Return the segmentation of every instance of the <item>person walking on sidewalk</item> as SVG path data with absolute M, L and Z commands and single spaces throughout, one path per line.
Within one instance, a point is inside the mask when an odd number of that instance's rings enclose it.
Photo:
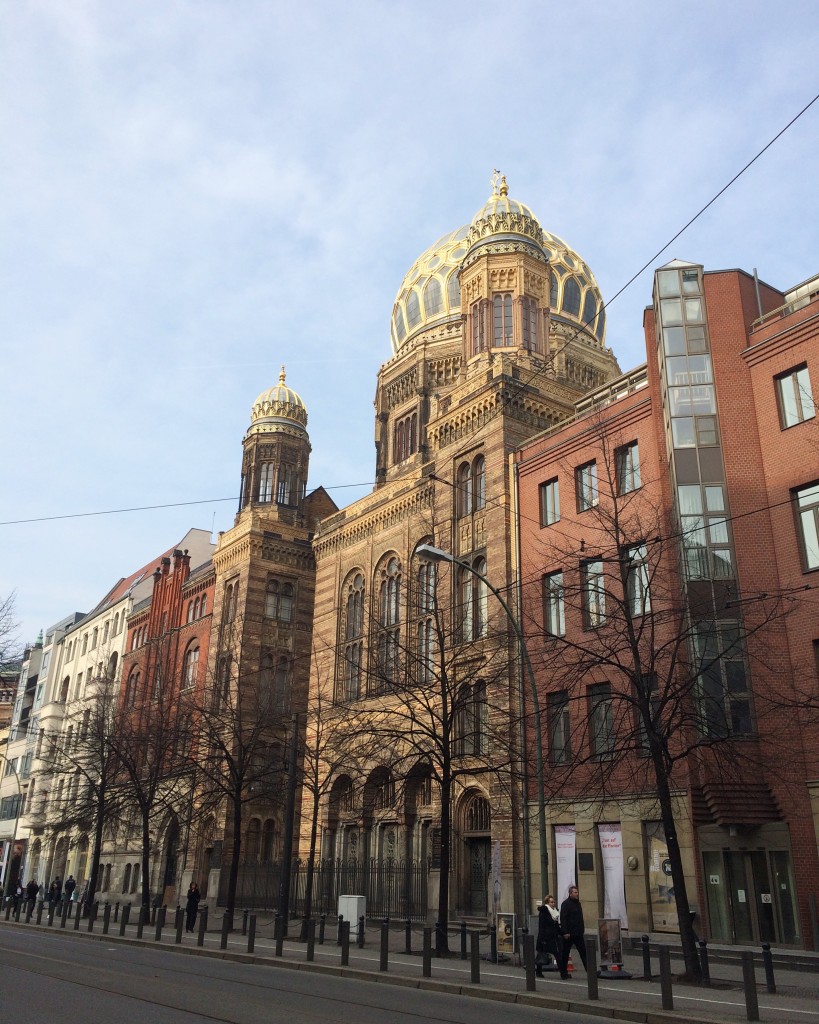
M 196 920 L 200 898 L 200 893 L 196 882 L 192 880 L 187 894 L 186 903 L 186 932 L 193 932 Z
M 560 917 L 556 905 L 555 897 L 549 893 L 544 899 L 538 911 L 538 930 L 536 948 L 536 976 L 543 977 L 543 967 L 549 964 L 549 955 L 553 958 L 556 965 L 560 962 L 561 935 L 560 930 Z
M 566 979 L 570 977 L 567 969 L 569 956 L 572 944 L 576 948 L 585 969 L 588 970 L 587 966 L 586 949 L 584 934 L 585 928 L 582 906 L 579 899 L 579 892 L 577 886 L 571 886 L 568 891 L 568 898 L 562 903 L 560 911 L 560 930 L 563 937 L 563 945 L 559 962 L 561 979 Z

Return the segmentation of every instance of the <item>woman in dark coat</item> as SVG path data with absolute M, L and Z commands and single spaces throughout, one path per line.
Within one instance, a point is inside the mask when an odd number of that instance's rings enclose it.
M 187 895 L 186 904 L 186 932 L 193 932 L 196 920 L 200 895 L 198 887 L 195 882 L 191 882 Z
M 543 977 L 543 968 L 548 962 L 548 955 L 554 959 L 556 965 L 559 961 L 561 940 L 559 914 L 554 896 L 550 894 L 545 897 L 538 913 L 539 917 L 536 947 L 537 952 L 536 961 L 536 973 L 537 977 Z

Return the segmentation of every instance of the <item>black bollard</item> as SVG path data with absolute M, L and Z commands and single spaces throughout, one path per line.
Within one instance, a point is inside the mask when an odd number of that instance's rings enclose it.
M 47 923 L 50 928 L 53 924 L 55 913 L 55 905 L 51 902 L 48 907 Z
M 670 961 L 670 950 L 668 946 L 664 945 L 660 945 L 658 950 L 659 954 L 659 961 L 662 1007 L 665 1010 L 673 1010 L 673 1000 L 672 981 Z
M 743 951 L 741 954 L 743 974 L 743 983 L 746 1006 L 746 1019 L 750 1021 L 756 1021 L 760 1020 L 753 956 L 752 951 Z
M 157 905 L 154 903 L 149 912 L 150 916 L 149 920 L 151 926 L 155 925 L 156 921 L 157 911 Z
M 248 929 L 248 935 L 247 952 L 252 954 L 255 950 L 255 941 L 257 922 L 257 917 L 254 913 L 249 916 Z
M 489 930 L 490 936 L 490 960 L 494 963 L 498 963 L 497 938 L 497 930 L 496 926 L 492 925 Z
M 119 934 L 120 936 L 124 936 L 125 932 L 130 916 L 131 905 L 130 903 L 123 906 L 122 916 L 120 921 Z
M 363 915 L 359 917 L 358 924 L 358 936 L 357 940 L 358 948 L 364 948 L 365 942 L 365 918 Z
M 471 982 L 475 984 L 480 984 L 480 934 L 477 930 L 470 933 L 471 974 Z
M 707 986 L 711 985 L 709 959 L 706 940 L 698 940 L 700 966 L 703 985 Z
M 74 916 L 74 930 L 79 930 L 80 926 L 81 918 L 81 909 L 79 905 Z
M 324 945 L 325 937 L 326 915 L 322 914 L 319 920 L 319 931 L 318 942 L 320 945 Z
M 344 919 L 343 915 L 339 915 L 337 923 L 337 946 L 341 946 L 342 942 L 342 938 L 343 926 Z
M 146 920 L 149 916 L 149 911 L 146 905 L 142 904 L 140 907 L 139 916 L 137 926 L 137 939 L 142 939 Z M 79 919 L 79 914 L 77 916 Z
M 652 981 L 651 964 L 651 957 L 649 943 L 649 936 L 646 934 L 642 934 L 641 939 L 643 966 L 643 980 Z
M 412 928 L 411 919 L 407 917 L 405 924 L 405 953 L 409 956 L 412 952 Z
M 767 993 L 774 994 L 777 992 L 774 974 L 773 961 L 770 943 L 763 943 L 762 948 L 762 956 L 766 979 Z
M 307 961 L 312 962 L 315 958 L 316 921 L 313 917 L 307 920 L 307 936 L 306 940 L 307 944 Z
M 388 969 L 389 932 L 389 925 L 388 921 L 384 921 L 381 926 L 380 941 L 380 957 L 379 970 L 385 973 Z
M 462 961 L 468 959 L 467 946 L 467 928 L 466 921 L 462 919 L 460 929 L 460 937 L 461 957 Z
M 422 961 L 422 976 L 428 978 L 432 976 L 432 968 L 431 964 L 432 958 L 432 929 L 426 926 L 423 930 Z
M 19 923 L 20 919 L 22 904 L 22 900 L 17 900 L 14 911 L 14 920 Z
M 223 915 L 221 930 L 220 945 L 220 949 L 224 950 L 227 949 L 229 932 L 231 927 L 231 918 L 229 913 L 225 912 Z
M 107 935 L 109 931 L 111 916 L 111 906 L 107 901 L 104 905 L 103 926 L 103 935 Z
M 532 935 L 525 933 L 523 936 L 523 958 L 524 960 L 526 991 L 536 991 L 535 954 L 535 941 Z
M 43 908 L 44 905 L 42 900 L 40 900 L 37 905 L 36 922 L 37 925 L 40 925 L 42 920 Z
M 243 912 L 242 926 L 242 930 L 241 935 L 246 936 L 247 932 L 249 911 L 247 908 Z
M 182 935 L 184 923 L 185 913 L 179 905 L 178 905 L 175 912 L 175 944 L 182 944 Z
M 70 905 L 67 902 L 63 903 L 60 921 L 60 927 L 65 929 L 68 914 Z
M 597 958 L 597 940 L 596 936 L 589 936 L 585 939 L 587 955 L 587 994 L 589 1000 L 597 1000 L 599 997 L 598 987 Z
M 165 907 L 159 909 L 155 916 L 155 941 L 161 941 L 165 917 Z
M 345 966 L 349 965 L 350 924 L 348 921 L 343 921 L 341 928 L 341 965 Z
M 307 942 L 308 919 L 306 914 L 304 914 L 301 919 L 299 939 L 300 942 Z
M 120 904 L 118 900 L 114 906 L 114 918 L 113 916 L 114 923 L 117 923 L 119 919 Z
M 200 912 L 199 917 L 199 921 L 197 937 L 197 947 L 203 947 L 205 935 L 207 929 L 208 915 L 208 909 L 206 905 Z
M 277 916 L 274 925 L 275 951 L 275 955 L 280 958 L 283 954 L 283 950 L 285 927 L 285 922 L 283 916 Z

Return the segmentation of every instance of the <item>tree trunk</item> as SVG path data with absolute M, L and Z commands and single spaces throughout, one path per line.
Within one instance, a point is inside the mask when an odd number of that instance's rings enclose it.
M 449 881 L 450 861 L 450 842 L 451 830 L 450 825 L 452 780 L 448 765 L 444 765 L 441 787 L 441 811 L 440 826 L 441 830 L 438 910 L 436 936 L 436 955 L 441 956 L 449 954 L 448 939 Z
M 98 799 L 95 824 L 94 841 L 90 879 L 86 894 L 86 905 L 93 905 L 98 888 L 99 874 L 104 825 L 105 796 L 103 792 Z
M 663 765 L 658 765 L 655 759 L 655 769 L 661 818 L 665 834 L 673 884 L 678 923 L 686 974 L 690 979 L 698 982 L 702 980 L 701 968 L 697 952 L 696 937 L 693 928 L 685 878 L 675 821 L 673 805 L 668 776 Z
M 233 842 L 230 867 L 226 911 L 229 915 L 232 929 L 233 917 L 235 911 L 236 895 L 241 854 L 242 801 L 242 795 L 241 788 L 232 795 L 233 809 Z
M 149 870 L 151 843 L 150 840 L 149 817 L 147 809 L 142 809 L 142 855 L 141 860 L 142 890 L 142 904 L 150 910 L 150 877 Z

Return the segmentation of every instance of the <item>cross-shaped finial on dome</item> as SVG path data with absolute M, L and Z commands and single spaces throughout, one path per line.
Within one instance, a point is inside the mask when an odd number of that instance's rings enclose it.
M 509 191 L 505 175 L 502 175 L 499 170 L 495 167 L 491 179 L 492 192 L 493 196 L 507 196 Z

